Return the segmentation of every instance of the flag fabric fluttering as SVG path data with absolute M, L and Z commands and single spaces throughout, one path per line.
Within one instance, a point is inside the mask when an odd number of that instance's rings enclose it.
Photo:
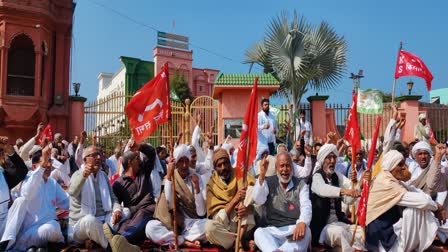
M 247 172 L 248 167 L 250 167 L 256 156 L 257 142 L 257 130 L 258 118 L 257 114 L 258 108 L 258 101 L 257 89 L 258 77 L 255 77 L 254 84 L 248 104 L 243 123 L 242 128 L 238 150 L 237 158 L 236 171 L 236 176 L 238 180 L 244 177 L 244 173 Z
M 430 125 L 430 121 L 429 118 L 426 118 L 426 122 L 428 126 L 429 124 L 429 133 L 430 137 L 429 142 L 432 144 L 436 144 L 438 143 L 436 139 L 433 131 Z
M 371 89 L 366 90 L 364 91 L 360 89 L 358 89 L 357 106 L 357 112 L 363 114 L 381 114 L 383 110 L 383 101 L 381 92 L 377 90 Z
M 431 90 L 431 81 L 433 80 L 433 76 L 423 61 L 417 56 L 409 52 L 400 49 L 398 56 L 396 66 L 395 75 L 395 79 L 404 76 L 417 76 L 425 79 L 428 90 Z
M 40 135 L 38 139 L 38 144 L 41 144 L 44 140 L 44 138 L 48 138 L 46 139 L 50 142 L 54 141 L 53 140 L 53 135 L 52 128 L 50 123 L 48 123 Z
M 358 222 L 360 226 L 365 227 L 367 209 L 368 197 L 369 195 L 370 181 L 366 180 L 363 180 L 363 187 L 360 200 L 358 206 L 358 208 L 356 214 L 358 218 Z M 381 116 L 377 116 L 376 126 L 372 140 L 372 144 L 370 148 L 367 165 L 367 171 L 370 171 L 372 166 L 375 154 L 376 147 L 379 131 L 381 120 Z
M 352 152 L 355 153 L 361 148 L 360 136 L 360 132 L 358 123 L 357 108 L 357 95 L 355 91 L 356 90 L 353 90 L 352 97 L 352 103 L 351 108 L 350 108 L 345 130 L 344 137 L 350 144 L 352 147 Z
M 125 110 L 128 117 L 129 123 L 136 142 L 141 141 L 154 132 L 159 124 L 167 122 L 171 116 L 170 100 L 169 79 L 168 66 L 166 63 L 160 73 L 138 90 L 130 100 L 126 106 Z

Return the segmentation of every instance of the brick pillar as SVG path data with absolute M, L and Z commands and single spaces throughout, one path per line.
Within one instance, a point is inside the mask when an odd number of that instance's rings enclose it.
M 67 133 L 67 137 L 66 138 L 69 142 L 73 140 L 76 135 L 80 136 L 80 132 L 84 130 L 84 104 L 87 99 L 85 97 L 77 96 L 71 96 L 69 97 L 70 109 L 69 128 Z
M 306 99 L 310 102 L 312 125 L 313 133 L 313 137 L 320 137 L 323 139 L 325 139 L 327 132 L 326 108 L 326 100 L 330 97 L 328 96 L 311 96 Z
M 402 141 L 404 141 L 408 143 L 412 142 L 414 139 L 414 128 L 418 121 L 419 109 L 419 105 L 418 101 L 422 98 L 422 96 L 416 95 L 407 95 L 405 96 L 401 96 L 396 98 L 397 101 L 400 101 L 400 105 L 399 110 L 401 111 L 405 111 L 405 116 L 406 122 L 402 131 Z

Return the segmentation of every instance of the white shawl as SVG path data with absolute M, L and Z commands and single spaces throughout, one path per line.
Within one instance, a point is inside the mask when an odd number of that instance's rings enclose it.
M 84 215 L 92 214 L 91 215 L 95 216 L 96 212 L 96 203 L 94 183 L 94 175 L 90 174 L 82 188 L 81 207 L 81 213 Z M 110 194 L 107 176 L 104 172 L 99 170 L 96 177 L 98 181 L 101 196 L 102 206 L 105 212 L 111 212 L 112 208 L 111 196 Z M 82 164 L 81 169 L 81 173 L 84 170 L 85 164 Z

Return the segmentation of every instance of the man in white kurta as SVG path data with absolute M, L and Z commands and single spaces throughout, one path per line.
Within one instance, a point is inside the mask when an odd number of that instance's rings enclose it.
M 164 184 L 164 190 L 157 204 L 154 216 L 158 220 L 150 220 L 146 226 L 146 236 L 156 244 L 174 246 L 174 238 L 173 225 L 168 210 L 173 208 L 172 195 L 172 181 L 176 180 L 176 191 L 177 199 L 176 204 L 177 208 L 178 224 L 183 221 L 184 225 L 179 233 L 178 240 L 179 245 L 183 244 L 189 247 L 200 248 L 200 242 L 205 240 L 205 224 L 207 219 L 200 217 L 205 217 L 206 213 L 204 194 L 204 186 L 200 176 L 194 170 L 189 168 L 190 158 L 191 153 L 187 145 L 181 144 L 174 151 L 174 160 L 168 164 L 168 174 Z M 194 203 L 189 200 L 194 199 Z
M 127 252 L 134 251 L 140 251 L 138 247 L 129 244 L 123 236 L 118 235 L 106 237 L 103 227 L 104 222 L 108 222 L 112 227 L 122 219 L 122 213 L 121 208 L 109 184 L 107 175 L 101 169 L 101 154 L 95 146 L 90 146 L 83 150 L 82 157 L 84 162 L 79 169 L 72 175 L 71 182 L 68 192 L 70 196 L 70 206 L 68 235 L 70 240 L 76 243 L 83 243 L 90 240 L 95 242 L 104 248 L 107 248 L 109 243 L 113 250 L 118 248 L 127 249 Z
M 298 141 L 302 136 L 302 132 L 304 131 L 303 137 L 304 139 L 305 144 L 308 145 L 312 146 L 313 144 L 313 135 L 312 126 L 310 122 L 305 119 L 305 112 L 303 109 L 300 113 L 300 118 L 296 118 L 296 129 L 295 133 Z
M 49 153 L 43 154 L 40 164 L 24 181 L 21 187 L 20 193 L 20 197 L 16 199 L 8 214 L 6 229 L 1 241 L 8 241 L 8 248 L 21 251 L 25 250 L 32 246 L 40 247 L 45 246 L 48 242 L 57 243 L 64 243 L 64 238 L 59 224 L 56 220 L 57 218 L 56 209 L 69 210 L 69 200 L 68 196 L 57 182 L 49 176 L 52 168 L 48 147 L 43 149 L 43 153 L 47 152 Z
M 355 188 L 351 189 L 351 181 L 346 177 L 335 170 L 338 153 L 336 146 L 332 144 L 325 144 L 320 149 L 318 153 L 317 158 L 322 167 L 312 176 L 311 191 L 311 199 L 313 206 L 313 218 L 311 222 L 311 227 L 313 234 L 313 243 L 325 244 L 332 247 L 341 247 L 343 251 L 364 250 L 364 241 L 361 228 L 359 228 L 355 237 L 355 242 L 352 249 L 350 244 L 354 228 L 341 209 L 341 202 L 348 204 L 352 204 L 355 198 L 359 196 L 359 191 Z
M 50 177 L 51 177 L 64 187 L 68 187 L 70 184 L 70 175 L 69 177 L 70 172 L 70 168 L 69 159 L 68 159 L 63 163 L 58 160 L 57 161 L 57 156 L 58 150 L 56 149 L 52 149 L 51 152 L 52 165 L 54 169 L 51 173 Z
M 431 211 L 441 211 L 436 202 L 433 201 L 430 196 L 413 186 L 404 183 L 410 179 L 411 175 L 406 166 L 404 156 L 399 152 L 395 150 L 391 150 L 382 157 L 381 170 L 372 181 L 367 205 L 366 230 L 366 248 L 370 251 L 423 251 L 431 245 L 436 235 L 438 227 L 438 222 Z M 398 207 L 404 208 L 401 215 Z
M 256 245 L 263 251 L 306 251 L 311 241 L 311 232 L 309 228 L 311 217 L 311 202 L 309 198 L 309 189 L 304 180 L 299 179 L 293 176 L 293 162 L 288 152 L 282 152 L 277 155 L 276 164 L 276 175 L 265 178 L 268 162 L 266 158 L 263 159 L 260 169 L 260 175 L 255 184 L 252 195 L 255 203 L 260 205 L 264 205 L 266 209 L 267 227 L 261 228 L 257 228 L 254 235 Z
M 268 147 L 270 155 L 275 155 L 276 133 L 277 135 L 278 129 L 276 120 L 273 114 L 269 110 L 269 99 L 266 98 L 261 101 L 262 109 L 258 114 L 258 136 L 257 149 L 257 153 L 259 153 L 258 149 L 259 150 Z

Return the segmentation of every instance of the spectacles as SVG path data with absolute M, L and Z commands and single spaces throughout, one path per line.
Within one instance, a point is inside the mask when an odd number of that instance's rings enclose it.
M 87 157 L 96 157 L 101 154 L 99 152 L 95 152 L 87 155 L 85 156 Z

